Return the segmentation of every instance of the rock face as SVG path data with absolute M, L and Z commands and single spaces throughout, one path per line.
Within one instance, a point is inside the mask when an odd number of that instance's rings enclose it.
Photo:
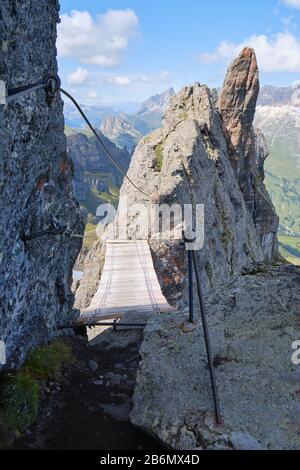
M 164 115 L 161 129 L 141 140 L 132 158 L 128 174 L 131 179 L 144 194 L 137 190 L 125 179 L 119 197 L 125 199 L 128 207 L 128 217 L 119 211 L 118 219 L 119 225 L 126 228 L 129 238 L 148 238 L 149 233 L 137 230 L 140 214 L 135 204 L 144 204 L 151 211 L 154 205 L 178 204 L 182 207 L 186 204 L 205 204 L 204 246 L 199 255 L 199 264 L 204 288 L 208 289 L 225 280 L 234 272 L 239 272 L 249 264 L 271 259 L 277 256 L 277 236 L 278 219 L 263 183 L 263 163 L 267 154 L 263 135 L 254 132 L 252 124 L 259 87 L 257 67 L 254 52 L 246 48 L 229 69 L 218 110 L 215 93 L 210 91 L 208 87 L 197 84 L 186 87 L 173 97 Z M 160 241 L 149 238 L 156 270 L 165 295 L 170 302 L 177 305 L 186 300 L 187 285 L 185 248 L 180 240 L 172 240 L 172 230 L 168 229 Z
M 276 235 L 279 221 L 272 203 L 263 183 L 264 177 L 263 164 L 268 154 L 261 133 L 254 132 L 253 123 L 259 90 L 259 80 L 257 63 L 254 51 L 246 47 L 229 68 L 224 84 L 219 103 L 220 113 L 225 129 L 225 134 L 227 139 L 230 159 L 247 206 L 259 234 L 264 252 L 271 258 L 278 244 Z
M 155 112 L 164 112 L 169 104 L 170 100 L 175 94 L 174 88 L 170 88 L 164 92 L 160 94 L 157 94 L 151 97 L 143 103 L 141 108 L 138 112 L 137 114 L 141 116 L 144 115 Z
M 83 309 L 89 306 L 93 296 L 97 290 L 98 285 L 101 275 L 102 270 L 104 265 L 105 255 L 105 246 L 100 239 L 94 245 L 92 249 L 86 254 L 82 268 L 84 272 L 84 275 L 80 283 L 76 285 L 74 290 L 76 290 L 75 294 L 76 298 L 75 307 L 79 309 Z
M 74 299 L 70 289 L 73 265 L 81 246 L 81 239 L 58 235 L 48 235 L 29 241 L 23 241 L 21 234 L 34 234 L 49 227 L 50 223 L 67 225 L 69 233 L 81 234 L 83 230 L 80 208 L 72 193 L 72 164 L 66 153 L 66 143 L 64 133 L 63 106 L 59 95 L 50 103 L 46 103 L 45 92 L 42 90 L 12 102 L 6 107 L 0 105 L 0 135 L 1 147 L 0 180 L 1 219 L 0 236 L 0 339 L 6 342 L 7 368 L 12 368 L 21 364 L 30 348 L 45 342 L 57 334 L 57 325 L 68 322 L 73 318 L 72 308 Z M 57 0 L 25 0 L 21 2 L 2 0 L 0 8 L 0 80 L 4 81 L 9 89 L 41 81 L 50 73 L 57 73 L 56 52 L 55 44 L 59 5 Z
M 102 123 L 100 128 L 104 135 L 119 147 L 127 146 L 128 150 L 132 152 L 141 138 L 160 127 L 163 114 L 169 104 L 171 99 L 175 94 L 174 90 L 171 88 L 161 93 L 151 97 L 143 103 L 141 108 L 136 114 L 131 114 L 121 113 L 107 117 Z
M 118 116 L 114 116 L 106 118 L 101 125 L 101 132 L 118 146 L 123 147 L 127 146 L 130 150 L 134 149 L 138 142 L 143 136 L 141 132 L 135 128 L 124 113 L 122 113 Z
M 223 422 L 221 426 L 215 424 L 213 405 L 201 321 L 197 318 L 195 331 L 183 327 L 189 313 L 185 311 L 169 315 L 157 314 L 150 317 L 144 335 L 144 340 L 140 353 L 142 358 L 133 399 L 134 406 L 130 416 L 133 423 L 172 448 L 182 450 L 205 449 L 229 449 L 250 450 L 262 448 L 267 449 L 300 449 L 300 427 L 299 400 L 300 380 L 299 367 L 292 363 L 292 345 L 300 336 L 300 300 L 299 291 L 300 271 L 298 267 L 287 266 L 264 270 L 251 271 L 218 289 L 212 290 L 205 298 L 219 392 Z

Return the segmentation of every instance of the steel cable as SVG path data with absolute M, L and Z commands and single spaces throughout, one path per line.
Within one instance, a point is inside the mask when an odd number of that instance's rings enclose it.
M 102 140 L 93 126 L 76 100 L 68 92 L 61 88 L 60 87 L 60 92 L 69 98 L 73 103 L 97 139 L 105 153 L 114 165 L 123 175 L 134 188 L 149 199 L 153 193 L 147 194 L 136 185 L 127 174 L 127 173 L 122 167 L 112 156 L 109 150 Z

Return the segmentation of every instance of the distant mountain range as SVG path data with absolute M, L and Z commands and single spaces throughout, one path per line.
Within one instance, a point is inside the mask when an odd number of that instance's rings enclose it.
M 80 132 L 72 131 L 67 127 L 67 146 L 68 154 L 71 158 L 74 164 L 74 191 L 77 199 L 86 210 L 88 214 L 95 215 L 97 208 L 100 204 L 109 202 L 117 206 L 119 194 L 119 189 L 123 181 L 123 176 L 111 162 L 95 137 Z M 126 148 L 121 149 L 117 147 L 99 131 L 98 132 L 106 146 L 115 160 L 127 171 L 132 157 Z
M 282 106 L 287 105 L 300 107 L 300 84 L 294 86 L 286 87 L 264 86 L 261 88 L 259 97 L 258 101 L 258 105 L 265 106 Z
M 90 106 L 81 104 L 80 105 L 92 124 L 99 127 L 103 121 L 106 117 L 117 116 L 120 112 L 112 107 Z M 65 122 L 66 126 L 76 129 L 82 129 L 84 126 L 84 122 L 82 118 L 75 107 L 67 101 L 64 104 L 64 112 Z
M 151 97 L 143 103 L 141 108 L 137 113 L 138 116 L 145 116 L 150 114 L 151 113 L 159 113 L 157 114 L 163 113 L 166 109 L 170 102 L 170 100 L 175 94 L 175 92 L 173 88 L 169 88 L 169 89 L 160 94 L 157 94 Z
M 74 163 L 74 188 L 75 194 L 82 207 L 86 209 L 87 213 L 95 216 L 98 205 L 104 202 L 110 202 L 116 205 L 118 200 L 119 190 L 123 181 L 123 176 L 111 162 L 87 126 L 82 128 L 82 119 L 78 113 L 65 104 L 65 133 L 67 137 L 68 152 Z M 160 127 L 163 114 L 171 98 L 176 92 L 171 88 L 160 94 L 155 95 L 143 103 L 139 111 L 133 114 L 119 112 L 111 108 L 92 106 L 82 106 L 83 110 L 96 128 L 112 155 L 127 172 L 133 151 L 138 142 L 143 136 Z
M 82 105 L 82 109 L 86 113 L 92 124 L 101 129 L 101 132 L 120 148 L 127 146 L 128 150 L 132 151 L 137 144 L 141 137 L 160 127 L 162 117 L 165 110 L 175 92 L 173 88 L 172 87 L 160 94 L 156 94 L 144 102 L 136 113 L 126 113 L 115 109 L 111 107 L 90 106 Z M 75 129 L 79 129 L 85 133 L 83 128 L 84 124 L 80 115 L 69 103 L 65 103 L 64 112 L 66 125 L 70 128 Z
M 269 147 L 270 155 L 265 164 L 266 174 L 266 184 L 280 219 L 280 233 L 289 235 L 300 236 L 300 108 L 289 105 L 276 105 L 270 106 L 258 106 L 256 113 L 255 123 L 263 132 L 265 136 Z

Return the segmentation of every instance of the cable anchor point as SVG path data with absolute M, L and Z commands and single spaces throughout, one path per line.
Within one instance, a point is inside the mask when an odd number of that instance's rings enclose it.
M 61 86 L 61 81 L 58 75 L 49 74 L 45 76 L 44 81 L 45 87 L 46 99 L 47 103 L 51 103 L 52 101 L 55 97 Z

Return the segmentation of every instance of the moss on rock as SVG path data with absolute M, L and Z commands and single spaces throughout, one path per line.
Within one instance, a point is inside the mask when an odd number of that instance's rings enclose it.
M 156 146 L 155 151 L 156 159 L 155 163 L 155 167 L 156 171 L 161 172 L 163 163 L 163 145 L 164 144 L 160 143 Z
M 40 389 L 43 383 L 56 376 L 60 373 L 63 364 L 70 361 L 72 357 L 71 347 L 62 341 L 58 340 L 48 345 L 36 349 L 30 353 L 24 365 L 19 371 L 3 376 L 1 385 L 0 406 L 0 428 L 8 429 L 15 437 L 25 431 L 36 419 L 38 412 L 40 393 Z

